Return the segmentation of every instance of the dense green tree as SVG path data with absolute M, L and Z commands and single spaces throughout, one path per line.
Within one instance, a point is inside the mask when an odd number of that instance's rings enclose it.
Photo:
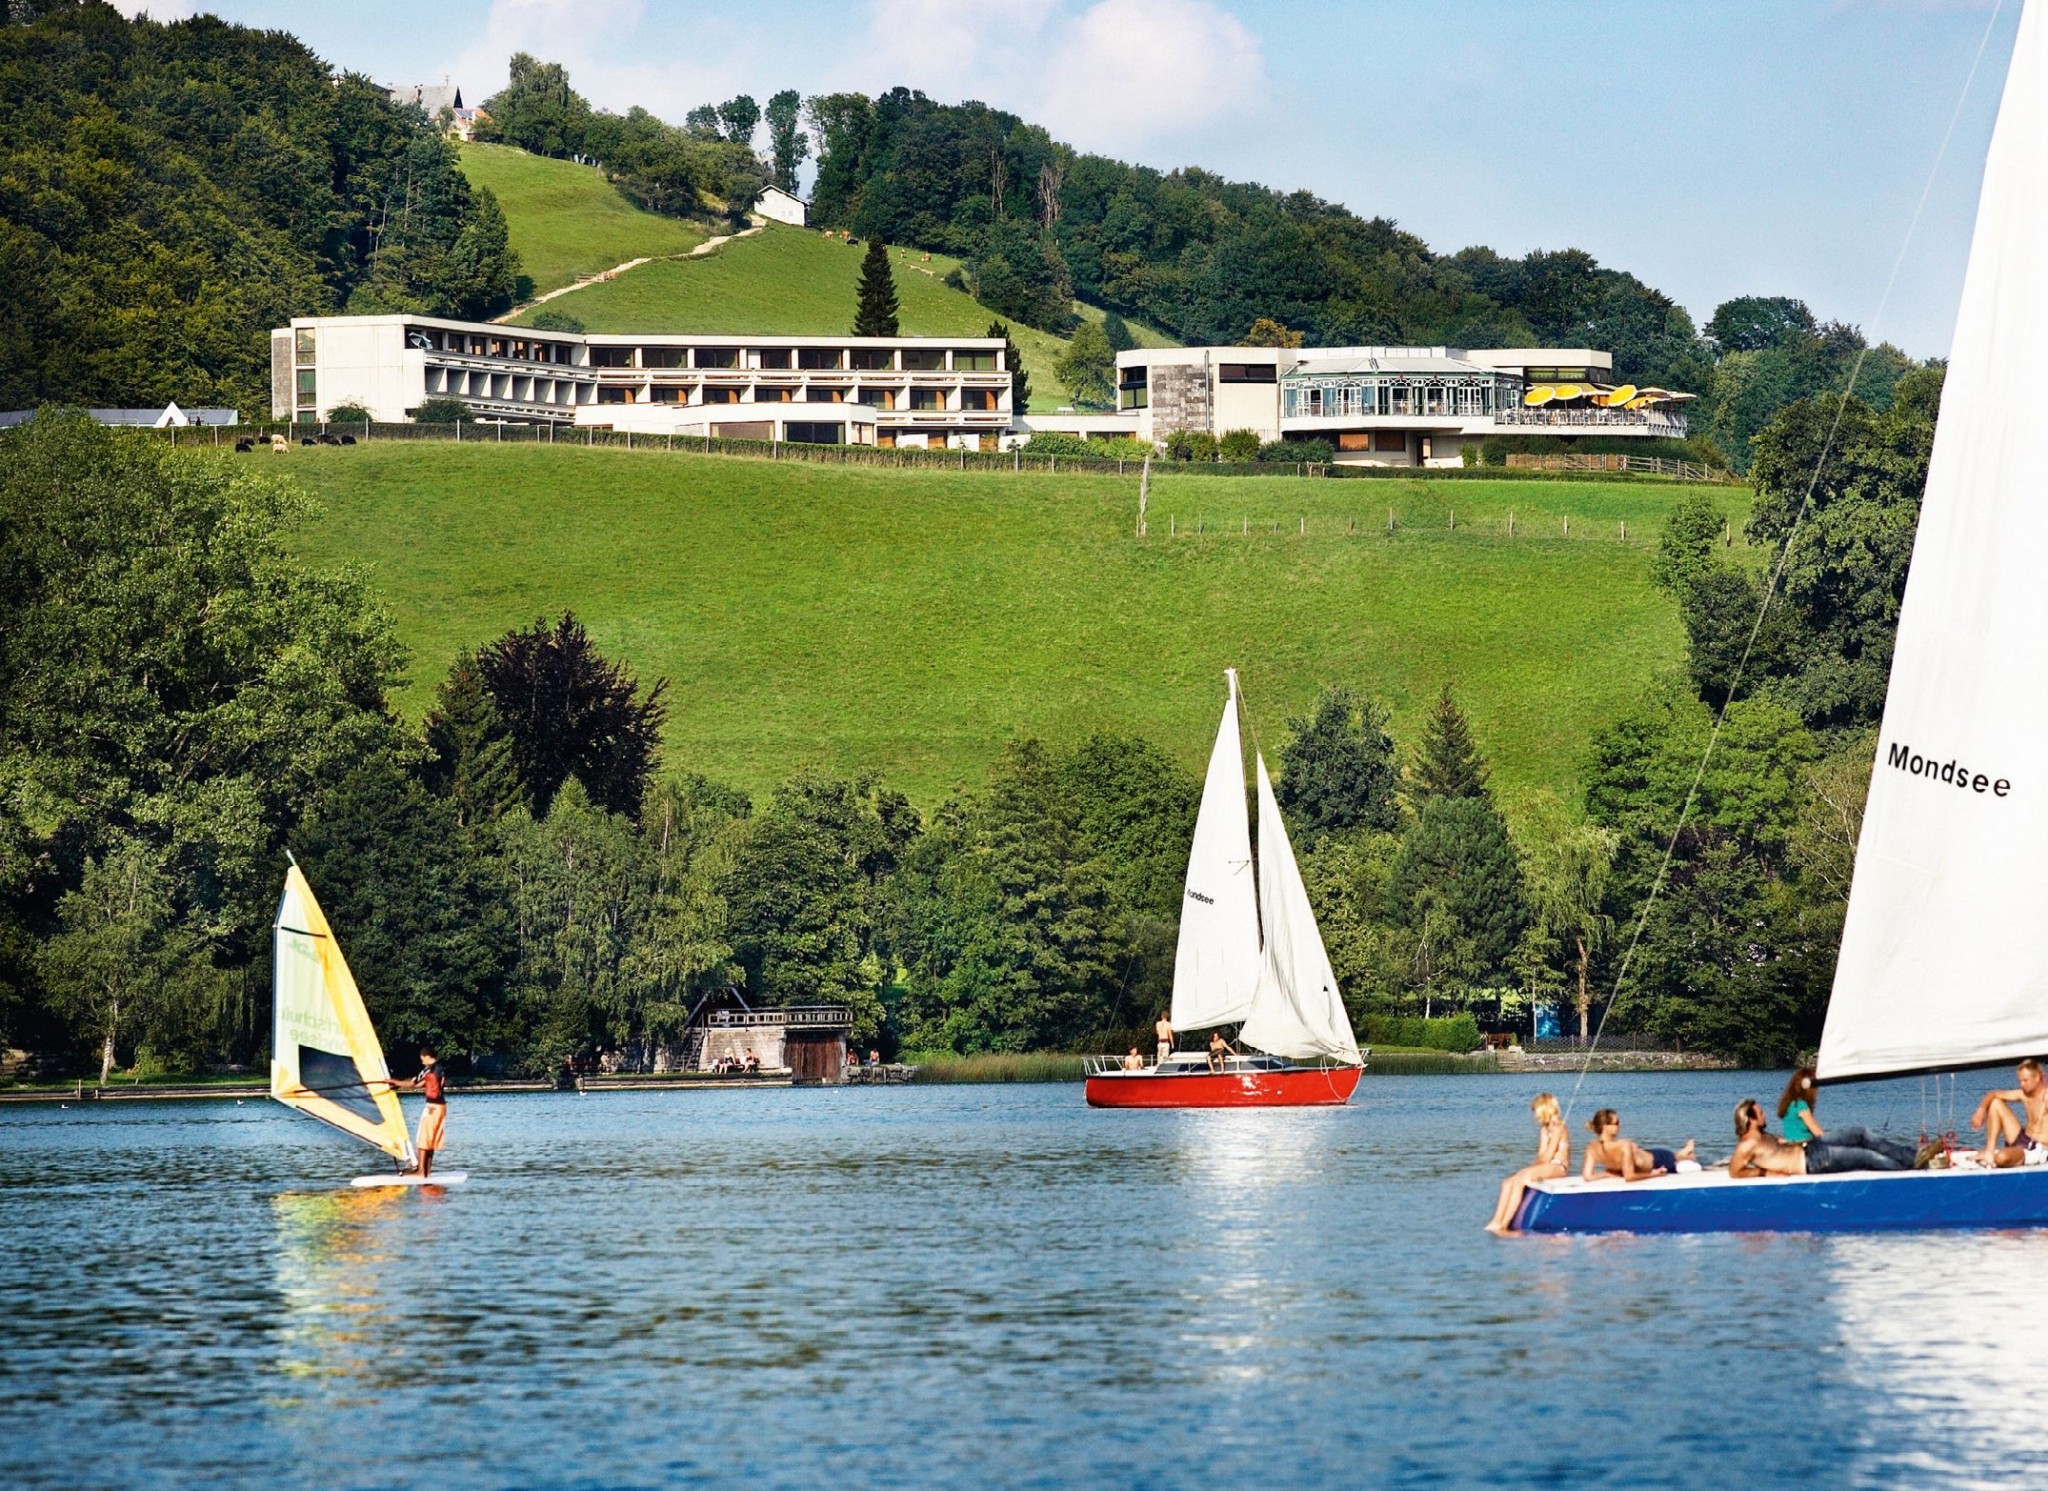
M 512 762 L 536 815 L 545 818 L 556 792 L 573 775 L 602 810 L 636 816 L 658 752 L 666 712 L 664 679 L 644 693 L 627 666 L 605 659 L 570 612 L 552 624 L 540 618 L 529 629 L 509 631 L 479 652 L 476 669 L 510 736 Z
M 1116 401 L 1116 353 L 1100 326 L 1084 321 L 1078 325 L 1064 352 L 1055 365 L 1055 372 L 1066 385 L 1077 409 L 1114 409 Z
M 1529 919 L 1519 861 L 1503 820 L 1485 795 L 1433 795 L 1426 798 L 1405 834 L 1393 875 L 1392 895 L 1418 942 L 1443 970 L 1483 983 L 1501 973 Z M 1458 951 L 1455 964 L 1447 959 L 1453 948 Z
M 1547 836 L 1527 864 L 1526 889 L 1533 916 L 1522 951 L 1536 955 L 1523 964 L 1528 971 L 1545 956 L 1561 955 L 1571 974 L 1571 992 L 1581 1043 L 1589 1040 L 1594 961 L 1614 929 L 1610 906 L 1610 879 L 1619 838 L 1611 831 L 1591 824 L 1576 824 Z M 1557 954 L 1527 946 L 1530 935 L 1547 940 Z
M 479 139 L 512 145 L 536 154 L 564 158 L 584 151 L 592 115 L 588 102 L 572 89 L 566 69 L 557 63 L 545 63 L 522 51 L 511 57 L 507 87 L 483 101 L 484 118 L 476 131 Z
M 1007 324 L 999 321 L 991 323 L 986 335 L 991 338 L 1002 338 L 1005 344 L 1005 364 L 1011 374 L 1012 411 L 1020 416 L 1029 411 L 1030 391 L 1029 374 L 1019 349 Z
M 1322 834 L 1360 828 L 1386 832 L 1399 825 L 1399 768 L 1385 708 L 1368 696 L 1345 688 L 1324 688 L 1308 714 L 1287 721 L 1290 736 L 1279 752 L 1280 776 L 1274 791 L 1297 841 L 1308 847 Z
M 69 1020 L 74 1031 L 98 1047 L 100 1085 L 105 1085 L 117 1060 L 117 1047 L 127 1043 L 174 980 L 204 965 L 180 921 L 161 851 L 125 834 L 114 839 L 103 858 L 87 859 L 78 889 L 66 893 L 57 906 L 57 926 L 43 949 L 43 977 L 55 1010 Z
M 1473 739 L 1469 722 L 1456 700 L 1449 685 L 1444 686 L 1424 723 L 1422 739 L 1409 776 L 1409 793 L 1419 806 L 1437 798 L 1486 798 L 1488 768 Z
M 717 114 L 727 140 L 734 144 L 751 147 L 752 140 L 761 119 L 761 108 L 751 96 L 742 93 L 717 106 Z
M 765 112 L 769 135 L 773 183 L 793 195 L 798 189 L 800 167 L 809 154 L 809 141 L 803 132 L 801 121 L 801 97 L 795 89 L 779 91 L 769 99 Z
M 452 803 L 460 826 L 471 827 L 494 819 L 527 800 L 514 760 L 512 737 L 483 681 L 477 653 L 460 653 L 437 689 L 435 703 L 421 725 L 427 754 L 419 775 L 428 790 Z
M 1105 312 L 1101 325 L 1103 332 L 1115 352 L 1133 350 L 1139 343 L 1123 317 L 1113 310 Z
M 691 108 L 685 116 L 685 130 L 695 138 L 710 141 L 723 139 L 723 132 L 716 105 L 708 103 Z
M 414 412 L 414 423 L 436 425 L 456 424 L 472 418 L 473 412 L 465 401 L 459 398 L 447 396 L 436 396 L 425 399 Z
M 1722 303 L 1708 322 L 1704 333 L 1726 352 L 1755 352 L 1797 341 L 1818 332 L 1819 324 L 1803 301 L 1787 297 L 1744 296 Z
M 898 299 L 886 244 L 878 239 L 871 239 L 864 254 L 857 290 L 857 302 L 852 334 L 861 337 L 893 337 L 898 335 Z
M 1669 511 L 1650 572 L 1653 582 L 1682 599 L 1694 581 L 1715 566 L 1727 521 L 1713 497 L 1697 490 L 1681 498 Z

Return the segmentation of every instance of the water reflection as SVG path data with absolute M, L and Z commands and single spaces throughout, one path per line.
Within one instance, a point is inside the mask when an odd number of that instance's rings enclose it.
M 2038 1454 L 2040 1432 L 2030 1373 L 2015 1367 L 2034 1360 L 2048 1334 L 2048 1295 L 2035 1283 L 2048 1265 L 2048 1234 L 2034 1232 L 1973 1235 L 1886 1235 L 1837 1239 L 1825 1264 L 1826 1291 L 1840 1325 L 1837 1333 L 1853 1402 L 1869 1415 L 1860 1435 L 1871 1480 L 1937 1475 L 1952 1484 L 2008 1484 L 2018 1466 Z
M 383 1284 L 393 1261 L 393 1227 L 410 1198 L 396 1190 L 354 1190 L 279 1194 L 271 1203 L 276 1227 L 275 1269 L 284 1314 L 278 1334 L 278 1369 L 290 1378 L 369 1383 L 388 1374 L 394 1336 L 403 1323 L 392 1318 Z

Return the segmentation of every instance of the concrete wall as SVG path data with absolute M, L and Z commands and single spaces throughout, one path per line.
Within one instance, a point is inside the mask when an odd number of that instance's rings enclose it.
M 403 328 L 395 323 L 351 324 L 342 320 L 321 324 L 316 331 L 317 409 L 322 420 L 334 406 L 354 402 L 370 409 L 378 422 L 400 422 L 424 400 L 425 353 L 403 346 Z
M 1263 442 L 1278 439 L 1280 432 L 1280 401 L 1278 383 L 1218 383 L 1213 383 L 1212 431 L 1219 436 L 1232 430 L 1249 429 L 1257 433 Z

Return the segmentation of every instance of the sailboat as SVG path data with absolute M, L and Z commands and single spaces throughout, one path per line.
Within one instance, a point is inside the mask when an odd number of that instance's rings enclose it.
M 1987 162 L 1858 850 L 1844 933 L 1816 1069 L 1823 1083 L 1948 1072 L 2048 1053 L 2048 583 L 2048 473 L 2037 452 L 2039 421 L 2026 394 L 2048 349 L 2048 19 L 2037 0 L 2023 14 Z M 1954 1169 L 1735 1180 L 1711 1170 L 1636 1183 L 1541 1182 L 1525 1201 L 1517 1224 L 1530 1231 L 1858 1230 L 2048 1225 L 2048 1166 L 2004 1170 Z
M 355 1186 L 462 1183 L 463 1173 L 436 1173 L 429 1182 L 409 1173 L 417 1159 L 379 1042 L 348 964 L 304 873 L 294 860 L 289 866 L 274 925 L 274 1012 L 270 1096 L 286 1106 L 319 1120 L 387 1154 L 399 1168 L 398 1173 L 354 1178 Z
M 1190 1031 L 1241 1024 L 1240 1041 L 1255 1051 L 1227 1056 L 1215 1070 L 1206 1051 L 1174 1052 L 1154 1066 L 1127 1071 L 1116 1057 L 1093 1060 L 1086 1084 L 1086 1101 L 1097 1107 L 1225 1107 L 1342 1105 L 1353 1095 L 1363 1064 L 1261 754 L 1256 761 L 1259 830 L 1256 878 L 1244 779 L 1237 674 L 1227 669 L 1228 693 L 1209 764 L 1191 847 L 1178 939 L 1170 1019 L 1176 1030 Z

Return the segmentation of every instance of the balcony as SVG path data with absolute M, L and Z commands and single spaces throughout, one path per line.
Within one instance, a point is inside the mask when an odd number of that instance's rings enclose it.
M 1535 432 L 1589 429 L 1623 430 L 1681 439 L 1686 438 L 1687 422 L 1684 414 L 1658 409 L 1629 410 L 1599 407 L 1537 407 L 1515 406 L 1498 410 L 1492 418 L 1498 426 L 1528 429 Z

